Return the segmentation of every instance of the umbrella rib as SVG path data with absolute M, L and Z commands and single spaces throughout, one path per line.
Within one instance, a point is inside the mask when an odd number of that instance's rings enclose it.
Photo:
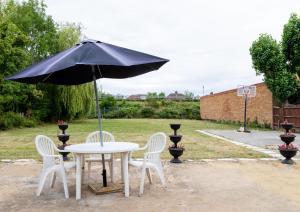
M 101 45 L 97 43 L 95 45 L 109 55 L 115 59 L 123 65 L 121 66 L 130 66 L 130 64 L 126 63 L 125 63 L 117 57 L 110 53 L 108 50 L 109 49 L 111 50 L 109 46 L 106 45 L 106 43 L 100 43 L 103 45 Z
M 56 64 L 63 59 L 69 55 L 77 49 L 77 47 L 76 49 L 77 45 L 74 49 L 73 47 L 73 50 L 69 51 L 67 54 L 60 58 L 58 58 L 60 59 L 55 61 L 48 67 L 47 67 L 46 71 L 50 69 L 52 66 Z M 52 72 L 46 76 L 42 81 L 44 82 L 50 77 L 51 77 L 52 74 L 56 72 Z
M 101 71 L 99 67 L 99 65 L 97 65 L 97 68 L 100 75 L 100 78 L 103 78 Z
M 74 48 L 65 55 L 60 58 L 58 58 L 60 59 L 53 62 L 53 63 L 46 68 L 46 71 L 48 71 L 52 66 L 56 64 L 69 55 L 77 49 L 78 48 Z M 52 74 L 56 72 L 52 72 L 46 76 L 42 81 L 44 82 L 50 77 L 51 77 Z

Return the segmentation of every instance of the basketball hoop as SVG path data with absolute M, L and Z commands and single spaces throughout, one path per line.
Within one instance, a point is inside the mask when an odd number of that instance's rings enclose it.
M 246 96 L 252 98 L 250 97 L 255 97 L 256 95 L 256 86 L 248 86 L 240 85 L 239 87 L 238 85 L 237 92 L 237 96 L 244 96 L 244 97 Z
M 247 128 L 247 99 L 250 98 L 255 97 L 256 95 L 256 86 L 251 86 L 240 85 L 237 89 L 237 96 L 243 96 L 245 100 L 244 113 L 244 127 L 241 127 L 241 129 L 237 131 L 242 132 L 246 132 L 250 133 L 250 132 Z

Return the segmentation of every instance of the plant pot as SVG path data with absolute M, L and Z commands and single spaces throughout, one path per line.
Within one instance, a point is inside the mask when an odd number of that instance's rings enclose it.
M 286 132 L 287 132 L 292 129 L 294 124 L 292 123 L 282 123 L 280 124 L 282 128 L 286 130 Z
M 179 157 L 183 154 L 184 148 L 180 147 L 169 147 L 169 151 L 172 156 L 175 157 L 169 162 L 174 163 L 181 163 L 183 162 L 179 159 L 177 158 Z
M 292 134 L 284 134 L 280 135 L 281 140 L 287 144 L 285 145 L 289 145 L 292 141 L 293 142 L 296 136 Z
M 171 129 L 175 130 L 174 131 L 174 135 L 177 135 L 177 130 L 180 128 L 181 124 L 170 124 Z
M 63 135 L 65 131 L 68 127 L 68 124 L 64 123 L 66 124 L 58 124 L 59 130 L 60 128 L 63 132 Z
M 70 159 L 66 156 L 71 152 L 59 152 L 63 157 L 63 161 L 67 161 Z M 58 148 L 60 150 L 64 150 L 66 146 L 69 146 L 71 144 L 65 144 L 65 143 L 62 145 L 58 145 L 57 149 Z
M 293 164 L 294 162 L 291 158 L 295 156 L 297 153 L 298 149 L 296 148 L 292 149 L 279 149 L 280 153 L 284 158 L 285 156 L 285 158 L 282 162 L 282 163 L 287 164 Z
M 174 143 L 175 147 L 177 147 L 177 143 L 181 141 L 182 137 L 182 135 L 169 135 L 170 140 Z
M 60 134 L 57 136 L 60 141 L 64 144 L 68 141 L 70 136 L 67 134 Z

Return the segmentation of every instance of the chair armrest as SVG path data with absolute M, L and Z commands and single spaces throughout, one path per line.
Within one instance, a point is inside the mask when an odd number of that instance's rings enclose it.
M 154 152 L 150 152 L 144 153 L 144 156 L 147 157 L 148 155 L 155 154 L 159 154 L 163 151 L 156 151 Z
M 133 151 L 132 152 L 145 150 L 148 146 L 147 143 L 145 146 L 137 149 Z

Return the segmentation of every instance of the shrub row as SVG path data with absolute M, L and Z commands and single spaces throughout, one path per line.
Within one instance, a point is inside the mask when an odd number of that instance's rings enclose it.
M 21 114 L 16 113 L 12 112 L 8 112 L 6 113 L 2 113 L 2 115 L 0 117 L 0 129 L 3 130 L 9 129 L 17 127 L 34 127 L 38 124 L 36 120 L 35 119 L 26 117 Z
M 125 103 L 123 102 L 116 106 L 109 108 L 102 108 L 104 118 L 152 118 L 175 119 L 200 119 L 200 110 L 198 102 L 167 102 L 169 103 L 163 102 L 157 102 L 154 107 L 152 102 L 151 104 L 144 104 L 126 101 Z

